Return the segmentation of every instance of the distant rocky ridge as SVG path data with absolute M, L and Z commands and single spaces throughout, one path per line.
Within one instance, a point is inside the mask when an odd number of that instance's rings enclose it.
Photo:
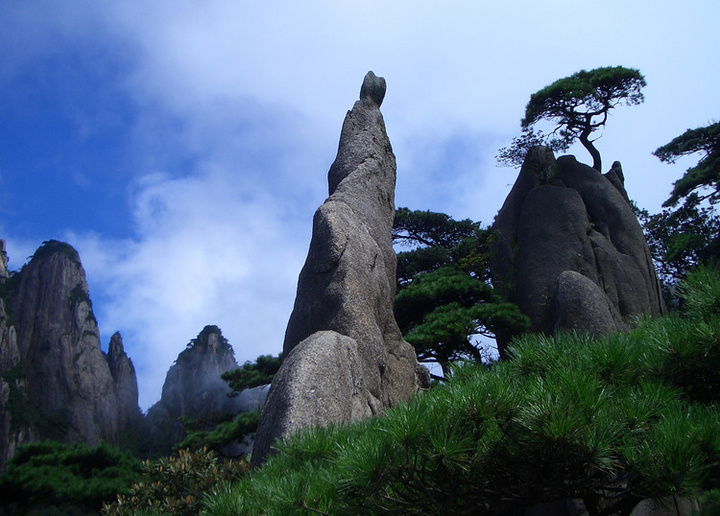
M 579 330 L 597 334 L 626 329 L 628 317 L 643 313 L 658 315 L 665 311 L 659 283 L 643 232 L 631 207 L 624 185 L 624 176 L 619 162 L 615 162 L 608 173 L 602 174 L 576 160 L 574 156 L 562 156 L 556 160 L 551 150 L 545 147 L 537 147 L 529 152 L 514 186 L 497 216 L 493 226 L 498 235 L 496 252 L 491 262 L 492 282 L 507 300 L 516 303 L 531 320 L 531 331 L 551 334 L 558 330 Z
M 163 389 L 163 397 L 144 418 L 138 404 L 138 386 L 134 366 L 125 352 L 120 332 L 113 335 L 106 354 L 102 351 L 85 275 L 78 252 L 66 243 L 50 241 L 43 244 L 21 271 L 11 274 L 7 269 L 8 260 L 4 241 L 0 240 L 0 472 L 20 444 L 48 438 L 68 443 L 78 442 L 93 445 L 103 441 L 142 452 L 153 445 L 152 438 L 158 436 L 152 425 L 160 425 L 161 447 L 169 452 L 173 445 L 185 436 L 178 417 L 200 419 L 216 413 L 255 410 L 262 404 L 267 389 L 249 389 L 236 398 L 228 398 L 229 387 L 220 378 L 220 373 L 237 367 L 232 349 L 216 327 L 206 327 L 171 367 Z M 247 443 L 242 451 L 249 452 Z

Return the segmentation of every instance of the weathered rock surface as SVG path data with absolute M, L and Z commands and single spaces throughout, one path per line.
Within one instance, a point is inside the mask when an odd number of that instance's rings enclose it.
M 12 392 L 24 388 L 24 381 L 9 373 L 15 369 L 20 360 L 15 329 L 4 304 L 10 298 L 7 294 L 7 281 L 10 275 L 7 269 L 8 257 L 5 250 L 5 241 L 0 239 L 0 290 L 3 294 L 0 298 L 0 474 L 4 472 L 7 461 L 14 453 L 18 444 L 23 443 L 28 436 L 22 429 L 17 429 L 18 424 L 13 425 L 12 416 L 9 405 Z
M 117 331 L 111 338 L 108 348 L 107 361 L 113 380 L 117 401 L 117 411 L 120 418 L 119 422 L 120 428 L 126 428 L 131 425 L 137 424 L 143 417 L 138 404 L 138 387 L 136 373 L 132 361 L 125 352 L 121 334 Z
M 358 419 L 379 413 L 412 395 L 417 389 L 416 369 L 417 361 L 413 348 L 403 340 L 393 314 L 393 303 L 395 292 L 396 257 L 392 245 L 391 233 L 394 214 L 394 193 L 396 177 L 396 163 L 379 108 L 385 94 L 385 80 L 369 72 L 364 79 L 359 99 L 345 118 L 337 156 L 328 173 L 329 197 L 314 215 L 312 237 L 308 256 L 299 278 L 296 302 L 285 334 L 284 351 L 288 355 L 273 383 L 261 419 L 253 452 L 253 464 L 259 464 L 276 439 L 305 426 Z
M 65 442 L 80 442 L 93 445 L 101 441 L 118 444 L 123 431 L 141 416 L 137 401 L 137 385 L 132 365 L 120 345 L 111 346 L 111 356 L 107 357 L 101 350 L 97 325 L 93 312 L 84 271 L 77 252 L 65 243 L 50 240 L 38 249 L 28 264 L 11 277 L 6 270 L 7 258 L 3 250 L 0 271 L 3 299 L 0 303 L 0 399 L 0 469 L 14 452 L 17 445 L 39 439 L 53 439 Z
M 232 347 L 223 336 L 221 330 L 216 326 L 208 325 L 190 342 L 185 350 L 180 353 L 174 365 L 169 369 L 163 386 L 161 400 L 148 410 L 147 420 L 155 436 L 155 445 L 170 450 L 174 444 L 181 441 L 186 435 L 179 418 L 187 418 L 193 420 L 198 429 L 210 429 L 224 417 L 261 408 L 267 391 L 260 389 L 247 389 L 235 397 L 228 397 L 231 391 L 227 383 L 221 379 L 222 373 L 238 368 Z
M 499 235 L 495 256 L 491 264 L 493 283 L 509 300 L 517 304 L 531 320 L 531 331 L 551 333 L 559 328 L 582 330 L 598 333 L 624 329 L 626 317 L 640 313 L 661 314 L 665 309 L 650 253 L 641 228 L 629 204 L 620 163 L 615 162 L 610 172 L 604 175 L 579 162 L 572 156 L 563 156 L 556 160 L 549 149 L 541 147 L 530 151 L 517 180 L 496 219 L 493 227 Z M 576 275 L 565 273 L 572 270 Z
M 95 444 L 102 440 L 116 444 L 125 416 L 119 413 L 115 385 L 106 356 L 101 350 L 97 325 L 93 312 L 84 271 L 77 253 L 70 245 L 51 240 L 38 249 L 28 264 L 20 271 L 17 286 L 12 297 L 12 313 L 17 335 L 19 358 L 17 374 L 24 379 L 24 389 L 18 393 L 25 401 L 26 410 L 33 413 L 23 415 L 32 423 L 34 432 L 41 438 L 52 438 L 67 442 L 80 442 Z M 139 411 L 136 403 L 132 411 Z

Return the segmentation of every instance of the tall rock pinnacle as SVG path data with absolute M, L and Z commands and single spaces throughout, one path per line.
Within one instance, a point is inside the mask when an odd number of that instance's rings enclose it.
M 299 278 L 296 302 L 285 334 L 284 351 L 288 355 L 274 380 L 262 414 L 253 452 L 253 464 L 259 465 L 275 440 L 303 427 L 356 420 L 376 414 L 411 396 L 417 389 L 417 362 L 413 347 L 403 340 L 393 314 L 396 276 L 396 258 L 392 243 L 396 162 L 379 108 L 385 95 L 385 81 L 370 71 L 364 79 L 359 100 L 347 114 L 341 132 L 338 154 L 328 173 L 329 197 L 315 214 L 310 249 Z

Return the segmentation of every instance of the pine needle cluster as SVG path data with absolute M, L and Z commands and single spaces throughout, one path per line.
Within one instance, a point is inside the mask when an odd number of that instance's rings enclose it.
M 349 426 L 310 429 L 278 445 L 276 454 L 262 467 L 211 500 L 206 514 L 499 514 L 553 500 L 581 499 L 591 515 L 628 514 L 643 499 L 674 495 L 696 497 L 720 486 L 720 361 L 720 276 L 712 271 L 701 271 L 690 276 L 682 288 L 682 313 L 662 318 L 639 320 L 636 331 L 593 339 L 583 335 L 528 336 L 511 347 L 511 358 L 492 367 L 465 363 L 454 368 L 451 383 L 424 392 L 383 416 Z

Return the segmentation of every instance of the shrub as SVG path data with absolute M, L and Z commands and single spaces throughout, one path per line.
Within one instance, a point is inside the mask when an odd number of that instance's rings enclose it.
M 133 485 L 127 495 L 119 494 L 116 503 L 103 506 L 102 514 L 112 516 L 132 516 L 143 510 L 153 514 L 164 514 L 188 516 L 199 514 L 205 503 L 207 495 L 221 490 L 223 485 L 240 479 L 250 469 L 246 461 L 236 461 L 218 462 L 214 454 L 204 449 L 196 452 L 180 450 L 176 456 L 145 462 L 142 469 L 142 481 Z
M 704 272 L 683 286 L 685 313 L 664 318 L 639 320 L 636 331 L 593 339 L 583 335 L 529 336 L 519 340 L 511 350 L 512 359 L 491 366 L 462 365 L 454 368 L 451 384 L 421 393 L 410 402 L 388 411 L 385 416 L 347 426 L 308 429 L 276 445 L 277 452 L 258 470 L 207 503 L 211 514 L 288 514 L 316 512 L 326 514 L 447 514 L 500 514 L 539 503 L 569 498 L 582 498 L 590 514 L 629 514 L 641 499 L 671 495 L 694 496 L 720 486 L 720 417 L 716 351 L 720 319 L 716 293 L 720 287 L 719 275 Z M 710 492 L 707 499 L 717 504 L 717 493 Z
M 93 447 L 81 444 L 65 445 L 51 440 L 20 446 L 8 465 L 7 472 L 0 480 L 0 512 L 11 514 L 97 514 L 105 501 L 111 500 L 119 493 L 127 493 L 131 484 L 138 476 L 141 464 L 137 459 L 106 444 Z

